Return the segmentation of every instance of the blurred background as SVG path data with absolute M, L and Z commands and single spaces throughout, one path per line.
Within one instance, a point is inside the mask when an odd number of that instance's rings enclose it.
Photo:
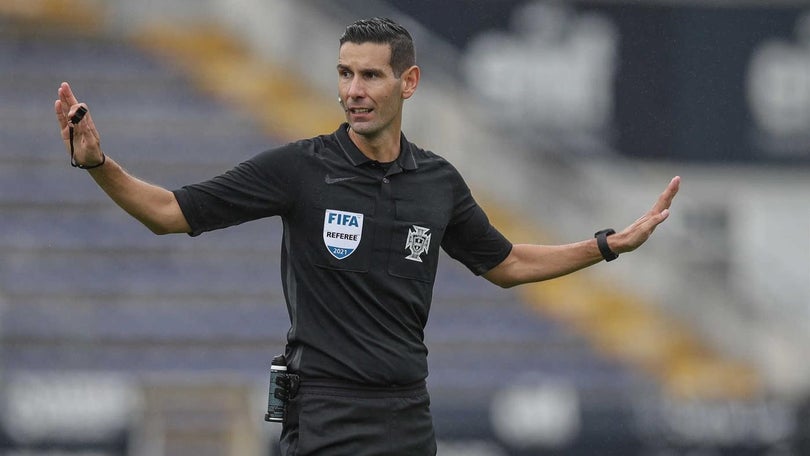
M 265 149 L 296 139 L 332 132 L 343 118 L 335 99 L 338 39 L 346 24 L 363 17 L 388 16 L 406 25 L 414 36 L 423 77 L 417 96 L 407 102 L 404 130 L 409 139 L 450 159 L 460 170 L 493 220 L 514 242 L 566 243 L 588 238 L 603 227 L 623 228 L 648 209 L 673 175 L 684 179 L 670 218 L 640 251 L 551 282 L 501 291 L 445 257 L 440 267 L 427 335 L 431 373 L 428 380 L 441 456 L 603 455 L 810 455 L 810 128 L 810 4 L 804 1 L 645 0 L 537 1 L 515 0 L 139 0 L 4 0 L 0 5 L 0 343 L 0 454 L 20 456 L 276 455 L 279 426 L 263 422 L 269 362 L 282 348 L 289 323 L 279 281 L 280 222 L 272 218 L 201 236 L 155 236 L 111 203 L 86 174 L 70 168 L 52 111 L 57 87 L 65 80 L 91 109 L 106 152 L 140 178 L 171 188 L 210 177 Z

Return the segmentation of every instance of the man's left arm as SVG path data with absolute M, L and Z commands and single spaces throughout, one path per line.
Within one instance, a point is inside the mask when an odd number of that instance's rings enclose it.
M 498 286 L 506 288 L 526 283 L 537 282 L 562 276 L 595 264 L 603 260 L 603 254 L 599 247 L 597 239 L 592 239 L 564 245 L 543 245 L 515 244 L 506 259 L 482 276 Z M 652 234 L 656 227 L 668 217 L 670 206 L 679 189 L 680 177 L 675 176 L 650 210 L 622 231 L 602 238 L 609 250 L 617 254 L 630 252 L 641 246 Z

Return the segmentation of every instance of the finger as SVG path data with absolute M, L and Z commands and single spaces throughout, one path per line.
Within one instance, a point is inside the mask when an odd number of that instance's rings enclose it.
M 66 125 L 68 121 L 69 117 L 69 113 L 70 109 L 73 104 L 70 100 L 71 97 L 68 96 L 67 92 L 64 88 L 60 86 L 58 90 L 58 96 L 59 106 Z
M 67 103 L 67 107 L 71 107 L 74 105 L 79 103 L 72 90 L 70 86 L 67 82 L 62 82 L 59 89 L 61 99 L 66 103 Z
M 68 122 L 66 115 L 63 109 L 63 104 L 61 100 L 56 100 L 54 104 L 54 108 L 57 119 L 58 125 L 59 123 L 60 135 L 61 137 L 66 144 L 69 139 L 69 135 Z
M 679 189 L 680 183 L 680 176 L 674 176 L 671 180 L 666 189 L 662 193 L 659 197 L 652 209 L 652 213 L 659 213 L 666 209 L 670 207 L 673 200 Z
M 64 130 L 67 126 L 68 121 L 66 114 L 63 110 L 63 104 L 61 100 L 56 100 L 54 104 L 54 108 L 55 112 L 60 128 L 60 130 Z
M 670 211 L 669 209 L 665 209 L 649 218 L 649 229 L 651 233 L 657 226 L 663 222 L 669 217 Z
M 87 107 L 83 103 L 79 103 L 72 91 L 67 83 L 63 83 L 58 90 L 59 98 L 61 102 L 61 109 L 64 116 L 67 121 L 70 121 L 71 117 L 73 116 L 80 106 Z
M 674 197 L 674 196 L 679 190 L 681 180 L 681 176 L 676 176 L 671 179 L 671 180 L 668 186 L 668 190 L 672 192 L 672 196 Z
M 85 130 L 89 132 L 91 135 L 97 139 L 99 139 L 99 134 L 96 128 L 92 117 L 89 109 L 85 103 L 80 104 L 88 110 L 81 123 L 84 123 Z

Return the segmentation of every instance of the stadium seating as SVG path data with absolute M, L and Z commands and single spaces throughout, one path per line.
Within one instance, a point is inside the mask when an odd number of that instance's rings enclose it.
M 111 203 L 84 172 L 70 168 L 55 124 L 52 105 L 59 82 L 69 80 L 81 99 L 90 105 L 106 151 L 138 176 L 171 188 L 218 173 L 258 151 L 279 143 L 251 119 L 196 88 L 182 72 L 145 51 L 125 42 L 85 36 L 70 40 L 23 30 L 0 35 L 0 120 L 5 125 L 0 153 L 0 247 L 5 254 L 0 266 L 2 368 L 3 372 L 116 372 L 137 378 L 147 375 L 170 374 L 192 377 L 221 372 L 261 384 L 270 357 L 281 350 L 289 322 L 280 289 L 278 257 L 281 226 L 277 220 L 260 221 L 193 239 L 186 236 L 154 236 Z M 437 427 L 441 433 L 476 434 L 486 423 L 486 410 L 491 397 L 517 377 L 535 375 L 573 386 L 585 400 L 580 404 L 588 417 L 610 400 L 654 388 L 652 380 L 594 351 L 584 338 L 528 309 L 516 292 L 498 289 L 445 257 L 439 272 L 427 336 Z

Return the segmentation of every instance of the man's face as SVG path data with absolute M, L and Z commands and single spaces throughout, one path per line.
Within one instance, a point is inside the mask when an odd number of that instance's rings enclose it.
M 390 128 L 400 129 L 403 98 L 403 81 L 395 75 L 390 65 L 391 50 L 388 44 L 367 43 L 359 44 L 347 42 L 340 47 L 337 69 L 339 78 L 338 90 L 344 106 L 346 118 L 352 130 L 361 135 L 374 138 Z

